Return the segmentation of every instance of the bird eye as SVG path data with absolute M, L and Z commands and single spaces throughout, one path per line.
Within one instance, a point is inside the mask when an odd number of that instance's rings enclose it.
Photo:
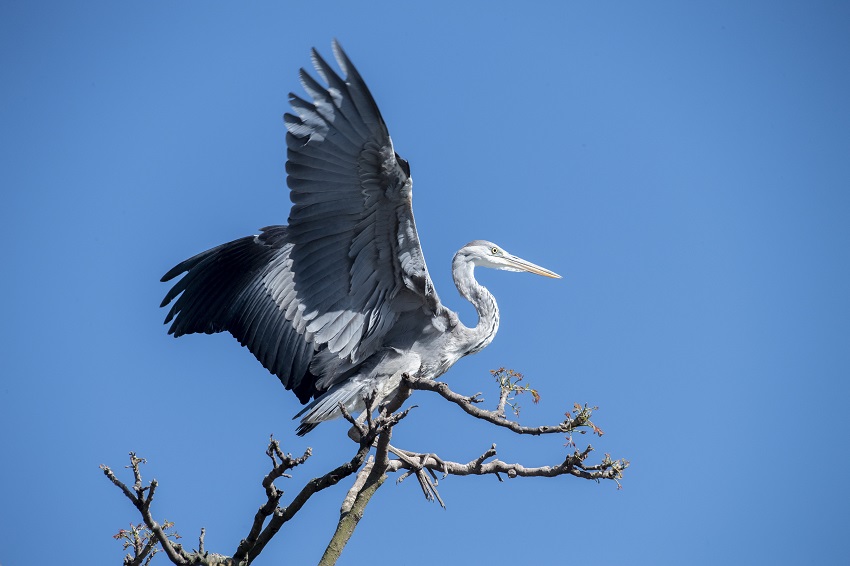
M 496 255 L 497 254 L 499 253 L 499 249 L 497 247 L 493 247 L 491 250 L 492 254 Z

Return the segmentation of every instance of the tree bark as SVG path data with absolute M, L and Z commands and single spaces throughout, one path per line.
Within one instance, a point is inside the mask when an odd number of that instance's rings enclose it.
M 387 478 L 387 474 L 381 473 L 380 477 L 374 478 L 370 477 L 358 494 L 350 510 L 342 515 L 335 532 L 318 564 L 320 566 L 333 566 L 337 561 L 352 535 L 358 523 L 362 519 L 367 505 L 377 490 Z

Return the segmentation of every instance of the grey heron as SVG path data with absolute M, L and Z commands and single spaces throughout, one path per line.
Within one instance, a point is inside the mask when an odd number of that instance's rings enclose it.
M 292 204 L 287 225 L 270 226 L 253 235 L 214 247 L 176 265 L 161 278 L 164 282 L 186 273 L 167 293 L 161 307 L 173 302 L 165 320 L 171 335 L 228 331 L 305 404 L 297 434 L 303 435 L 319 423 L 341 416 L 340 403 L 352 413 L 365 409 L 364 398 L 373 394 L 379 403 L 397 392 L 403 373 L 435 380 L 462 357 L 480 351 L 492 341 L 500 323 L 496 299 L 474 277 L 475 266 L 560 278 L 558 274 L 513 255 L 490 241 L 474 240 L 459 250 L 452 261 L 453 279 L 461 296 L 470 301 L 479 315 L 475 327 L 466 327 L 455 313 L 441 303 L 428 272 L 416 230 L 412 208 L 412 182 L 408 163 L 396 153 L 387 128 L 369 89 L 336 40 L 332 49 L 344 79 L 313 49 L 312 62 L 325 87 L 301 68 L 300 80 L 311 101 L 290 93 L 293 114 L 286 114 L 287 178 Z

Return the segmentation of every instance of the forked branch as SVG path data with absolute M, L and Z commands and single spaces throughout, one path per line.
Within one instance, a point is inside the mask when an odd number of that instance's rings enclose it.
M 117 478 L 109 467 L 100 466 L 104 473 L 124 494 L 141 514 L 142 523 L 120 531 L 115 537 L 122 540 L 125 550 L 132 550 L 124 559 L 124 566 L 147 566 L 155 554 L 163 552 L 174 565 L 246 566 L 252 563 L 281 528 L 300 511 L 313 495 L 356 473 L 355 481 L 343 500 L 338 524 L 321 560 L 320 565 L 333 565 L 352 535 L 368 504 L 390 474 L 399 473 L 397 483 L 415 475 L 426 498 L 445 505 L 437 490 L 439 472 L 444 480 L 448 476 L 491 475 L 499 478 L 572 476 L 595 481 L 610 480 L 618 484 L 630 462 L 624 459 L 614 461 L 607 453 L 599 463 L 589 464 L 587 460 L 593 449 L 590 445 L 580 451 L 576 448 L 571 434 L 589 431 L 601 437 L 603 433 L 590 419 L 595 407 L 576 404 L 559 424 L 533 427 L 520 425 L 506 416 L 508 406 L 519 415 L 518 395 L 530 391 L 535 402 L 540 399 L 537 391 L 519 383 L 523 377 L 514 371 L 501 369 L 493 372 L 499 384 L 500 391 L 495 410 L 482 409 L 482 395 L 464 396 L 453 391 L 444 383 L 404 375 L 399 392 L 374 414 L 375 396 L 365 399 L 367 411 L 356 420 L 341 406 L 343 416 L 353 425 L 349 434 L 358 446 L 352 457 L 327 473 L 309 480 L 286 505 L 280 505 L 285 492 L 274 483 L 279 479 L 292 477 L 289 472 L 306 462 L 312 454 L 310 447 L 298 458 L 284 452 L 276 439 L 270 438 L 266 453 L 271 461 L 271 468 L 261 481 L 265 499 L 256 511 L 248 533 L 239 543 L 232 556 L 210 553 L 204 549 L 205 530 L 201 529 L 197 550 L 188 551 L 177 541 L 180 537 L 168 520 L 158 524 L 153 518 L 151 507 L 158 483 L 155 479 L 144 485 L 140 467 L 146 461 L 130 452 L 130 466 L 134 482 L 131 487 Z M 472 416 L 521 435 L 566 434 L 567 445 L 575 450 L 561 461 L 552 465 L 532 467 L 498 460 L 495 444 L 467 463 L 448 461 L 433 453 L 419 453 L 391 446 L 392 429 L 413 409 L 398 410 L 415 389 L 434 392 Z

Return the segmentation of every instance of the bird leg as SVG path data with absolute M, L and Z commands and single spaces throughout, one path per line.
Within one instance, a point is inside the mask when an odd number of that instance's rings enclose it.
M 355 419 L 340 402 L 339 406 L 342 416 L 353 425 L 348 432 L 348 436 L 355 442 L 360 442 L 365 435 L 370 434 L 376 437 L 381 430 L 395 426 L 399 421 L 406 417 L 411 410 L 419 406 L 413 405 L 399 413 L 389 412 L 387 405 L 383 404 L 379 407 L 379 414 L 376 419 L 372 414 L 375 407 L 376 393 L 371 394 L 363 397 L 365 410 Z
M 445 461 L 441 459 L 438 455 L 431 453 L 424 454 L 396 448 L 390 447 L 391 451 L 403 461 L 413 468 L 423 468 L 425 461 L 430 458 L 436 462 L 439 470 L 443 473 L 443 480 L 449 475 L 448 467 Z M 421 461 L 417 464 L 413 463 L 412 458 L 417 458 Z
M 444 509 L 445 505 L 436 488 L 438 481 L 436 475 L 433 470 L 424 466 L 425 462 L 430 458 L 433 458 L 441 468 L 445 478 L 448 474 L 448 468 L 445 462 L 435 454 L 422 454 L 396 448 L 389 444 L 388 450 L 398 457 L 404 463 L 408 470 L 398 478 L 396 483 L 398 484 L 411 475 L 415 474 L 425 497 L 429 501 L 437 500 Z M 426 470 L 431 477 L 425 474 Z M 414 458 L 420 460 L 415 462 Z
M 352 424 L 352 428 L 348 432 L 348 436 L 355 442 L 359 443 L 364 435 L 368 432 L 376 430 L 372 417 L 372 412 L 374 408 L 377 397 L 377 390 L 374 390 L 362 396 L 365 409 L 355 420 L 342 403 L 338 403 L 342 416 Z
M 355 419 L 352 425 L 347 434 L 349 438 L 353 440 L 355 443 L 359 443 L 362 437 L 367 413 L 364 411 Z

